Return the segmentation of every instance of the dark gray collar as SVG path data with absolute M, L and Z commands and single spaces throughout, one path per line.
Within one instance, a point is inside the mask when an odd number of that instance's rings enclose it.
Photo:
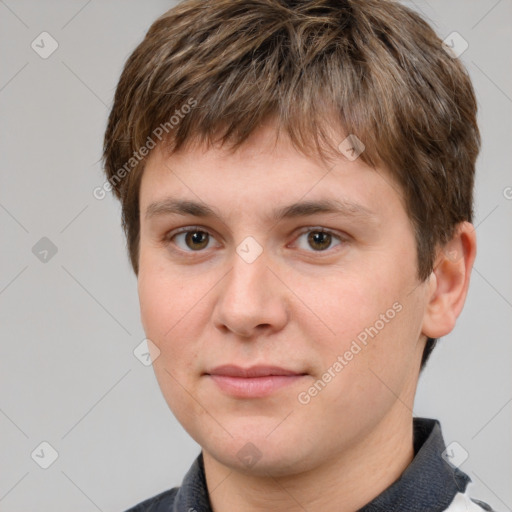
M 436 512 L 444 511 L 450 504 L 457 492 L 464 492 L 470 479 L 465 473 L 449 465 L 441 456 L 445 446 L 439 422 L 431 419 L 415 418 L 413 426 L 414 430 L 414 449 L 415 457 L 398 480 L 357 512 L 399 512 L 403 511 L 414 512 Z

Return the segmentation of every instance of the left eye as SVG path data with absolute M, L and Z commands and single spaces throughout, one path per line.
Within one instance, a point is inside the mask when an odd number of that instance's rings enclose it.
M 337 239 L 340 243 L 344 241 L 338 236 L 328 231 L 321 229 L 311 229 L 299 235 L 298 240 L 304 240 L 304 235 L 307 235 L 306 239 L 306 244 L 313 248 L 314 252 L 321 252 L 326 250 L 330 248 L 333 241 L 333 239 Z M 308 250 L 305 246 L 305 244 L 299 244 L 299 248 L 303 249 Z

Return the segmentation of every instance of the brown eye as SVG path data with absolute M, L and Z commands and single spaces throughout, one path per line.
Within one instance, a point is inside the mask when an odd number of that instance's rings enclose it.
M 195 250 L 199 250 L 205 248 L 208 244 L 208 233 L 201 231 L 190 231 L 185 234 L 185 242 L 189 248 Z
M 330 233 L 319 231 L 311 231 L 308 236 L 308 242 L 313 249 L 321 251 L 327 249 L 330 245 L 332 241 L 332 236 Z
M 202 230 L 196 229 L 189 229 L 178 233 L 171 237 L 171 238 L 181 250 L 188 252 L 193 251 L 199 251 L 207 247 L 210 241 L 210 236 L 208 232 Z
M 341 236 L 322 228 L 318 228 L 314 229 L 310 228 L 300 234 L 295 243 L 302 250 L 309 252 L 327 252 L 328 249 L 341 245 L 347 240 Z

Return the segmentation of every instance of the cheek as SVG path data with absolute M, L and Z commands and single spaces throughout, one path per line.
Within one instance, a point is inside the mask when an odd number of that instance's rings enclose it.
M 401 379 L 415 361 L 418 337 L 420 333 L 422 315 L 420 302 L 402 276 L 391 273 L 387 276 L 382 275 L 376 278 L 374 275 L 342 276 L 332 284 L 328 282 L 322 288 L 322 293 L 309 294 L 312 310 L 318 313 L 319 321 L 310 312 L 307 317 L 311 319 L 307 328 L 314 344 L 312 350 L 321 353 L 322 366 L 327 370 L 342 356 L 343 377 L 337 380 L 344 388 L 348 380 L 354 383 L 364 382 L 367 389 L 381 386 L 372 371 L 382 373 L 384 377 L 392 382 Z
M 158 355 L 153 363 L 153 370 L 163 394 L 170 408 L 179 418 L 190 409 L 190 399 L 184 390 L 192 390 L 194 384 L 193 379 L 196 374 L 197 348 L 195 341 L 198 337 L 195 327 L 199 324 L 191 320 L 195 318 L 193 304 L 197 304 L 197 297 L 183 293 L 186 288 L 182 280 L 169 278 L 169 273 L 158 272 L 157 267 L 141 265 L 138 280 L 138 289 L 142 324 L 147 338 L 151 340 L 158 349 Z M 145 268 L 152 268 L 149 273 Z
M 198 342 L 201 338 L 201 332 L 204 328 L 204 323 L 208 317 L 206 309 L 207 303 L 205 295 L 208 289 L 208 284 L 203 284 L 200 280 L 186 281 L 181 274 L 172 273 L 163 267 L 159 268 L 157 264 L 152 265 L 146 260 L 140 267 L 138 286 L 141 320 L 147 337 L 157 346 L 160 351 L 159 357 L 155 362 L 155 371 L 164 366 L 171 372 L 183 375 L 190 375 L 198 359 Z
M 351 342 L 359 338 L 362 342 L 374 331 L 373 327 L 377 321 L 378 331 L 383 330 L 383 321 L 379 318 L 382 313 L 387 321 L 398 315 L 392 305 L 399 299 L 399 291 L 393 292 L 392 283 L 377 282 L 370 276 L 361 278 L 350 276 L 335 277 L 326 281 L 320 289 L 312 294 L 309 287 L 309 294 L 305 288 L 303 293 L 306 298 L 305 304 L 311 308 L 307 318 L 312 319 L 310 329 L 317 330 L 324 346 L 337 354 L 349 349 Z M 316 312 L 314 316 L 311 311 Z
M 189 303 L 194 300 L 194 296 L 189 292 L 195 288 L 184 284 L 182 276 L 169 272 L 161 262 L 142 251 L 139 265 L 138 290 L 141 320 L 147 336 L 158 345 L 164 342 L 175 330 L 179 330 L 181 321 L 186 315 L 190 307 Z
M 159 347 L 168 330 L 171 328 L 173 319 L 177 312 L 172 306 L 174 302 L 166 281 L 158 278 L 158 274 L 154 272 L 150 273 L 140 270 L 138 280 L 138 290 L 141 320 L 147 337 L 151 339 Z

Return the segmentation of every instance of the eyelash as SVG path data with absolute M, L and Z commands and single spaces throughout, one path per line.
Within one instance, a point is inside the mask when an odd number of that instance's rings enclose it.
M 170 232 L 165 235 L 163 241 L 167 244 L 175 243 L 171 240 L 180 234 L 197 232 L 206 233 L 210 237 L 215 238 L 207 229 L 200 226 L 187 226 Z M 312 226 L 308 226 L 301 231 L 297 236 L 297 240 L 301 236 L 310 232 L 321 233 L 325 233 L 330 235 L 341 243 L 337 245 L 342 245 L 348 241 L 347 237 L 342 236 L 331 230 L 326 228 Z M 206 249 L 201 249 L 196 251 L 177 248 L 179 249 L 172 249 L 177 252 L 188 254 L 192 254 L 196 253 L 199 254 L 205 252 Z M 331 251 L 332 246 L 324 250 L 311 250 L 305 252 L 322 255 Z

